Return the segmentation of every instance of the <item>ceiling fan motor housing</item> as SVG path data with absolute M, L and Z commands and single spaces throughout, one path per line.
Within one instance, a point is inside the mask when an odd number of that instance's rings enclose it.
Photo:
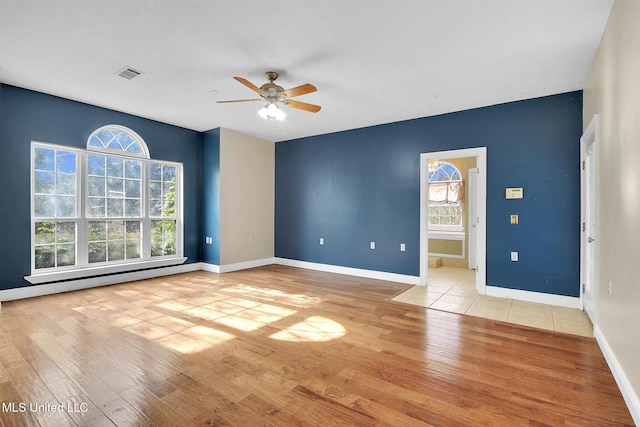
M 278 73 L 273 71 L 269 71 L 265 73 L 265 77 L 270 81 L 264 84 L 259 88 L 267 94 L 266 96 L 262 95 L 265 99 L 272 100 L 277 100 L 280 98 L 278 93 L 284 91 L 282 87 L 273 83 L 278 77 Z

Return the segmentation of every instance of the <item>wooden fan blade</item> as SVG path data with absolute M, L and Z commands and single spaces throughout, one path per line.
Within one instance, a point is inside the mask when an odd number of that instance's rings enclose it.
M 311 84 L 305 84 L 300 86 L 285 90 L 278 93 L 278 95 L 284 95 L 288 98 L 294 97 L 317 91 L 317 88 Z
M 258 94 L 266 96 L 266 92 L 264 92 L 264 91 L 247 80 L 241 77 L 233 77 L 234 79 L 252 90 Z
M 240 100 L 229 100 L 217 101 L 217 103 L 230 103 L 243 102 L 260 101 L 264 101 L 264 99 L 242 99 Z
M 300 109 L 306 111 L 315 113 L 319 111 L 320 111 L 321 107 L 320 106 L 302 102 L 291 100 L 287 100 L 287 105 L 293 108 Z

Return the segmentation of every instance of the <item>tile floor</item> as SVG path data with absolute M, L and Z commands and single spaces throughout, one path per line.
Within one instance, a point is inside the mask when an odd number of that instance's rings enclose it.
M 475 272 L 467 269 L 444 266 L 430 269 L 428 286 L 415 286 L 404 292 L 392 298 L 392 300 L 440 310 L 486 318 L 572 334 L 593 337 L 592 325 L 586 314 L 582 310 L 482 295 L 478 295 L 475 289 Z

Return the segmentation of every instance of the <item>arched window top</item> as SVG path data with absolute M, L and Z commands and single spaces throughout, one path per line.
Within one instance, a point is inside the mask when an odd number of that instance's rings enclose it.
M 445 161 L 438 161 L 434 162 L 430 162 L 428 170 L 428 182 L 455 182 L 462 181 L 462 176 L 459 170 L 453 165 Z
M 87 150 L 112 152 L 131 156 L 145 158 L 149 158 L 149 152 L 146 144 L 142 138 L 134 131 L 123 126 L 115 125 L 108 125 L 96 129 L 89 137 L 87 143 Z

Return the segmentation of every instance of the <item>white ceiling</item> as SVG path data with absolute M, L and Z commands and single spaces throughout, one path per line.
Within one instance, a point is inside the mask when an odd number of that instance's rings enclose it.
M 344 0 L 181 0 L 162 1 L 122 0 L 0 0 L 0 82 L 80 101 L 200 131 L 224 127 L 272 141 L 280 141 L 582 89 L 614 0 L 393 0 L 348 1 Z M 323 106 L 317 114 L 288 108 L 285 122 L 264 121 L 256 113 L 261 103 L 215 104 L 219 100 L 255 98 L 254 93 L 231 78 L 239 75 L 259 86 L 266 82 L 264 72 L 270 70 L 281 73 L 277 83 L 286 88 L 312 82 L 319 90 L 295 99 Z M 127 65 L 145 73 L 130 81 L 114 74 Z

